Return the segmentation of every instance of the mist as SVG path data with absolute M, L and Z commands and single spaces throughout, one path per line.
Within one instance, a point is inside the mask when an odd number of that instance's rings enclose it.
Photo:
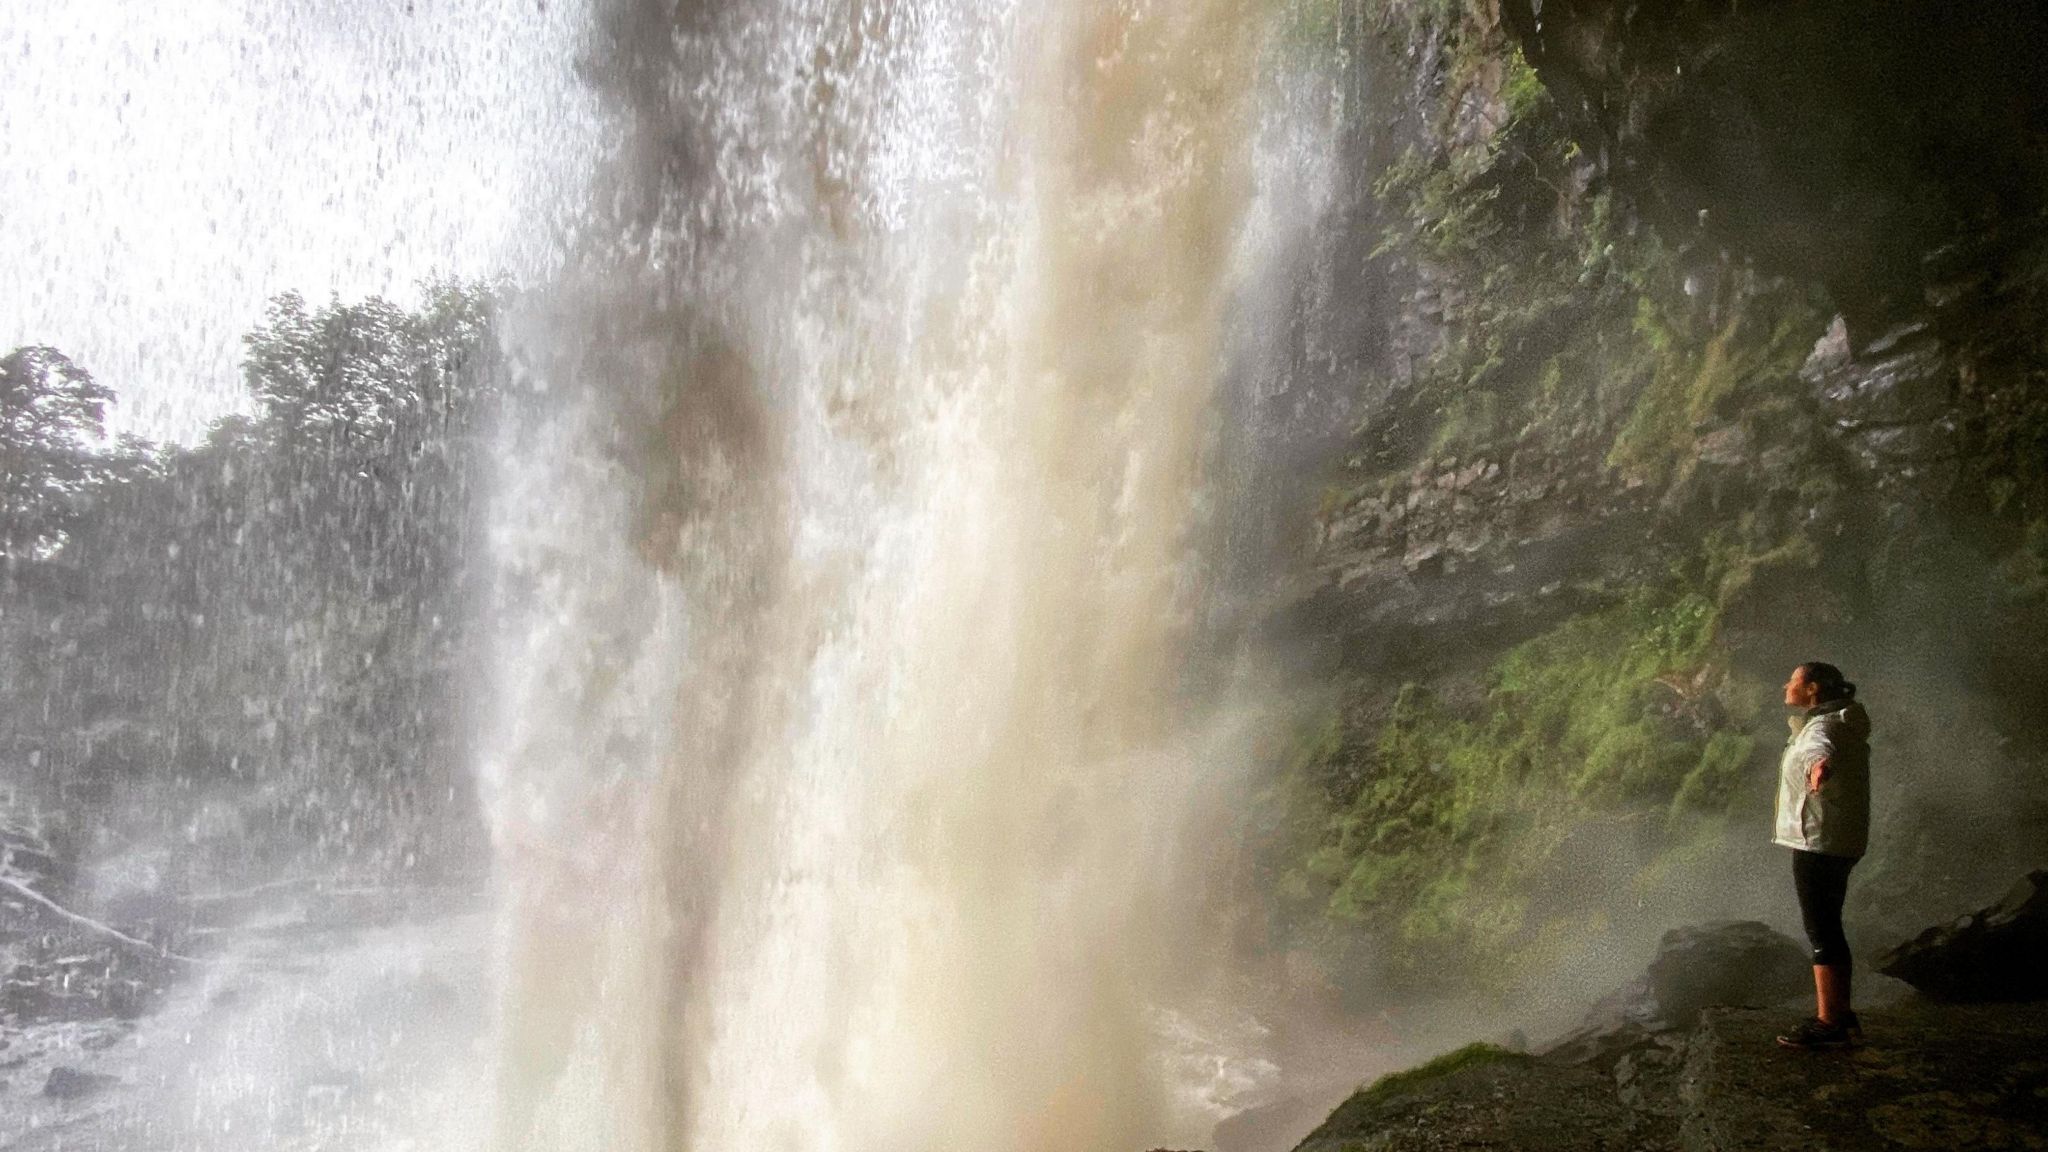
M 2048 847 L 2038 693 L 2047 490 L 2039 468 L 2037 220 L 2019 151 L 1929 69 L 1894 57 L 1889 13 L 1849 47 L 1782 13 L 1603 23 L 1596 5 L 1240 0 L 1021 3 L 591 0 L 575 4 L 195 10 L 169 22 L 85 6 L 11 13 L 0 32 L 25 63 L 0 117 L 46 164 L 16 166 L 0 243 L 25 271 L 0 360 L 0 1043 L 0 1143 L 26 1148 L 574 1149 L 1292 1149 L 1362 1084 L 1470 1043 L 1537 1052 L 1617 1001 L 1675 927 L 1756 920 L 1797 940 L 1801 919 L 1769 811 L 1786 723 L 1777 685 L 1802 660 L 1840 663 L 1874 718 L 1876 832 L 1846 913 L 1859 956 L 1992 901 Z M 2029 25 L 1942 40 L 2023 105 Z M 1950 179 L 1886 159 L 1952 138 L 1998 153 Z M 1777 55 L 1810 50 L 1837 69 L 1823 85 Z M 1860 995 L 1890 1004 L 1907 989 L 1869 973 Z

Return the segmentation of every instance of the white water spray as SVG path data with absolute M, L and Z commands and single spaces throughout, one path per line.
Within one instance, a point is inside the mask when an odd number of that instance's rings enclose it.
M 497 526 L 506 610 L 495 748 L 484 773 L 502 891 L 496 1145 L 499 1149 L 1083 1150 L 1144 1148 L 1166 1121 L 1146 1008 L 1167 964 L 1175 841 L 1204 765 L 1179 689 L 1202 589 L 1194 537 L 1237 240 L 1251 195 L 1250 99 L 1264 28 L 1259 0 L 1067 0 L 1051 3 L 885 0 L 850 5 L 792 2 L 621 6 L 601 54 L 627 121 L 604 223 L 581 265 L 527 317 L 518 340 L 536 396 L 507 436 Z

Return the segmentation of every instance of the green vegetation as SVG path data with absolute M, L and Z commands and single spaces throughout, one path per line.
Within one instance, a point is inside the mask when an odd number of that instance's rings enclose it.
M 1674 246 L 1640 221 L 1571 138 L 1539 75 L 1499 29 L 1460 9 L 1430 4 L 1378 4 L 1382 27 L 1432 30 L 1442 43 L 1442 86 L 1429 147 L 1412 149 L 1378 178 L 1374 190 L 1397 222 L 1379 245 L 1379 254 L 1429 270 L 1443 338 L 1419 368 L 1408 411 L 1376 414 L 1367 434 L 1375 465 L 1402 472 L 1423 454 L 1458 454 L 1530 440 L 1583 447 L 1588 440 L 1608 445 L 1609 462 L 1631 476 L 1658 483 L 1684 478 L 1699 426 L 1758 398 L 1759 389 L 1791 379 L 1829 314 L 1806 288 L 1766 281 L 1684 241 Z
M 28 461 L 31 483 L 0 485 L 0 751 L 17 770 L 4 803 L 68 857 L 180 843 L 176 868 L 256 876 L 315 861 L 370 870 L 420 870 L 459 859 L 474 831 L 465 813 L 468 667 L 481 636 L 474 611 L 485 595 L 478 510 L 488 462 L 488 428 L 505 372 L 495 333 L 499 294 L 484 284 L 427 284 L 416 309 L 377 299 L 312 306 L 293 293 L 277 297 L 245 342 L 244 380 L 252 414 L 220 420 L 202 445 L 98 444 L 103 408 L 114 393 L 51 348 L 22 348 L 1 360 L 0 462 Z
M 1724 318 L 1708 335 L 1679 329 L 1646 298 L 1640 304 L 1632 327 L 1645 351 L 1646 381 L 1613 442 L 1608 463 L 1644 479 L 1661 482 L 1685 478 L 1695 460 L 1698 429 L 1715 418 L 1733 415 L 1762 401 L 1757 384 L 1770 385 L 1793 379 L 1825 322 L 1825 312 L 1797 293 L 1766 290 L 1733 295 Z
M 1410 1091 L 1428 1082 L 1465 1069 L 1500 1062 L 1524 1061 L 1531 1058 L 1491 1044 L 1474 1043 L 1439 1056 L 1417 1067 L 1389 1074 L 1356 1092 L 1334 1111 L 1321 1128 L 1321 1132 L 1342 1133 L 1365 1126 L 1374 1110 L 1396 1095 Z
M 104 410 L 114 395 L 56 348 L 25 345 L 0 358 L 0 566 L 34 559 L 55 550 L 98 488 L 118 481 L 117 455 L 95 450 L 94 444 L 104 436 Z
M 1454 37 L 1448 42 L 1446 116 L 1435 134 L 1452 144 L 1432 150 L 1412 150 L 1378 179 L 1376 193 L 1400 221 L 1381 242 L 1380 255 L 1418 263 L 1451 288 L 1436 293 L 1443 340 L 1418 368 L 1413 410 L 1376 420 L 1374 461 L 1391 471 L 1406 468 L 1419 451 L 1456 453 L 1529 438 L 1575 441 L 1617 423 L 1672 349 L 1693 308 L 1679 287 L 1675 258 L 1651 233 L 1626 223 L 1610 191 L 1586 187 L 1587 162 L 1564 132 L 1539 78 L 1516 49 Z
M 1426 1082 L 1464 1069 L 1494 1062 L 1519 1060 L 1527 1057 L 1496 1045 L 1484 1043 L 1473 1043 L 1434 1058 L 1414 1068 L 1387 1074 L 1353 1095 L 1352 1099 L 1364 1102 L 1377 1102 Z
M 1729 682 L 1715 647 L 1717 611 L 1712 601 L 1690 589 L 1641 589 L 1610 609 L 1578 617 L 1511 650 L 1486 673 L 1483 698 L 1460 708 L 1420 684 L 1404 685 L 1383 715 L 1325 717 L 1301 743 L 1297 758 L 1266 801 L 1286 810 L 1274 823 L 1295 837 L 1294 864 L 1280 877 L 1280 891 L 1298 908 L 1371 930 L 1375 938 L 1399 944 L 1386 968 L 1394 977 L 1423 978 L 1455 956 L 1499 977 L 1572 927 L 1564 912 L 1544 909 L 1530 899 L 1536 881 L 1587 821 L 1627 821 L 1643 813 L 1662 813 L 1649 834 L 1681 835 L 1692 819 L 1723 814 L 1739 801 L 1754 745 L 1745 728 L 1755 717 L 1753 685 L 1723 695 Z
M 1279 849 L 1273 878 L 1295 929 L 1312 940 L 1366 940 L 1382 977 L 1420 986 L 1454 980 L 1501 986 L 1583 931 L 1592 912 L 1568 897 L 1576 839 L 1595 827 L 1651 862 L 1679 857 L 1753 798 L 1754 727 L 1766 686 L 1736 673 L 1719 637 L 1723 612 L 1773 568 L 1812 568 L 1820 554 L 1798 517 L 1738 500 L 1704 513 L 1691 538 L 1670 545 L 1671 578 L 1619 593 L 1498 655 L 1482 673 L 1427 683 L 1355 685 L 1313 721 L 1261 807 L 1262 830 Z M 1771 280 L 1646 227 L 1571 140 L 1540 78 L 1512 44 L 1470 10 L 1390 2 L 1377 7 L 1383 31 L 1442 44 L 1434 147 L 1411 150 L 1375 186 L 1394 221 L 1376 255 L 1420 270 L 1421 308 L 1442 337 L 1392 402 L 1359 430 L 1366 468 L 1326 502 L 1399 487 L 1420 460 L 1505 454 L 1518 446 L 1603 460 L 1614 483 L 1674 494 L 1693 477 L 1708 432 L 1749 445 L 1796 443 L 1804 426 L 1791 383 L 1831 312 L 1812 289 Z M 1826 473 L 1796 463 L 1782 480 L 1807 505 L 1836 497 Z
M 1402 298 L 1370 402 L 1322 501 L 1332 568 L 1346 575 L 1336 597 L 1416 606 L 1385 650 L 1372 634 L 1345 637 L 1355 680 L 1328 688 L 1252 816 L 1284 946 L 1342 991 L 1378 996 L 1391 978 L 1438 991 L 1508 986 L 1598 928 L 1604 902 L 1584 899 L 1589 866 L 1647 896 L 1697 885 L 1729 833 L 1747 838 L 1764 816 L 1775 727 L 1760 714 L 1789 651 L 1859 659 L 1884 700 L 1888 755 L 1938 759 L 1967 727 L 1949 700 L 1898 690 L 1923 677 L 2007 703 L 1980 759 L 2010 795 L 2037 795 L 2039 738 L 2015 739 L 2035 667 L 2048 580 L 2048 404 L 2041 403 L 2042 251 L 2031 231 L 1949 247 L 1924 299 L 1832 301 L 1821 286 L 1759 271 L 1790 267 L 1707 192 L 1644 160 L 1675 144 L 1651 118 L 1672 79 L 1588 71 L 1584 44 L 1529 63 L 1491 5 L 1432 0 L 1291 0 L 1300 35 L 1350 61 L 1361 35 L 1385 40 L 1368 98 L 1393 101 L 1363 151 L 1379 162 L 1372 276 Z M 1904 908 L 1907 887 L 1926 892 L 1945 834 L 1923 837 L 1897 820 L 1879 858 L 1913 862 L 1914 885 L 1860 882 L 1862 906 Z M 1581 542 L 1586 555 L 1522 563 L 1524 543 Z M 1552 61 L 1575 74 L 1569 105 L 1545 87 Z M 1949 820 L 1954 799 L 1918 797 L 1919 819 Z M 2012 242 L 2027 254 L 1979 257 Z

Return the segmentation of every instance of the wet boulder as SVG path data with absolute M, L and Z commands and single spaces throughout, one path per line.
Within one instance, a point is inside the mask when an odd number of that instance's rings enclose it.
M 2048 965 L 2041 961 L 2048 952 L 2048 868 L 2023 876 L 1999 903 L 1929 930 L 1890 951 L 1879 960 L 1879 971 L 1904 981 L 1934 999 L 1961 1002 L 2048 1000 Z
M 1811 987 L 1811 967 L 1807 951 L 1798 942 L 1758 921 L 1722 921 L 1676 928 L 1663 934 L 1656 954 L 1643 975 L 1597 1002 L 1580 1025 L 1545 1051 L 1568 1060 L 1591 1060 L 1629 1048 L 1646 1035 L 1692 1026 L 1703 1009 L 1711 1007 L 1768 1006 L 1797 995 Z
M 42 1091 L 43 1095 L 52 1099 L 75 1100 L 96 1094 L 119 1083 L 116 1077 L 85 1071 L 61 1065 L 51 1069 Z
M 1704 1007 L 1767 1006 L 1808 990 L 1812 979 L 1809 951 L 1793 939 L 1758 921 L 1726 921 L 1679 928 L 1666 933 L 1644 978 L 1653 1026 L 1664 1028 L 1690 1026 Z

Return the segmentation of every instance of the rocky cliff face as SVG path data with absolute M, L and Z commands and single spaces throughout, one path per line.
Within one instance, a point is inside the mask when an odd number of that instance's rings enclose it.
M 1497 16 L 1553 94 L 1576 139 L 1660 227 L 1695 228 L 1770 272 L 1823 283 L 1862 343 L 1923 310 L 1932 254 L 1959 244 L 1973 249 L 1972 264 L 1994 259 L 1991 250 L 2021 248 L 2048 190 L 2048 91 L 2037 64 L 2048 47 L 2048 15 L 2028 3 L 1986 3 L 1960 19 L 1953 7 L 1929 0 L 1641 4 L 1601 0 L 1503 0 Z
M 1611 919 L 1608 895 L 1627 885 L 1637 904 L 1753 915 L 1789 911 L 1755 906 L 1783 863 L 1763 845 L 1779 734 L 1776 685 L 1794 662 L 1828 658 L 1859 682 L 1877 720 L 1880 831 L 1852 898 L 1851 921 L 1874 941 L 1993 893 L 2000 879 L 2048 854 L 2047 722 L 2038 687 L 2048 670 L 2048 226 L 2043 144 L 2048 16 L 2003 5 L 1969 28 L 1921 3 L 1643 6 L 1561 0 L 1476 0 L 1459 6 L 1382 2 L 1359 32 L 1404 83 L 1384 82 L 1370 279 L 1382 293 L 1354 360 L 1357 431 L 1321 504 L 1309 581 L 1282 624 L 1324 639 L 1329 692 L 1263 810 L 1291 938 L 1351 972 L 1363 938 L 1379 975 L 1515 977 Z M 1966 827 L 1983 847 L 1958 851 Z

